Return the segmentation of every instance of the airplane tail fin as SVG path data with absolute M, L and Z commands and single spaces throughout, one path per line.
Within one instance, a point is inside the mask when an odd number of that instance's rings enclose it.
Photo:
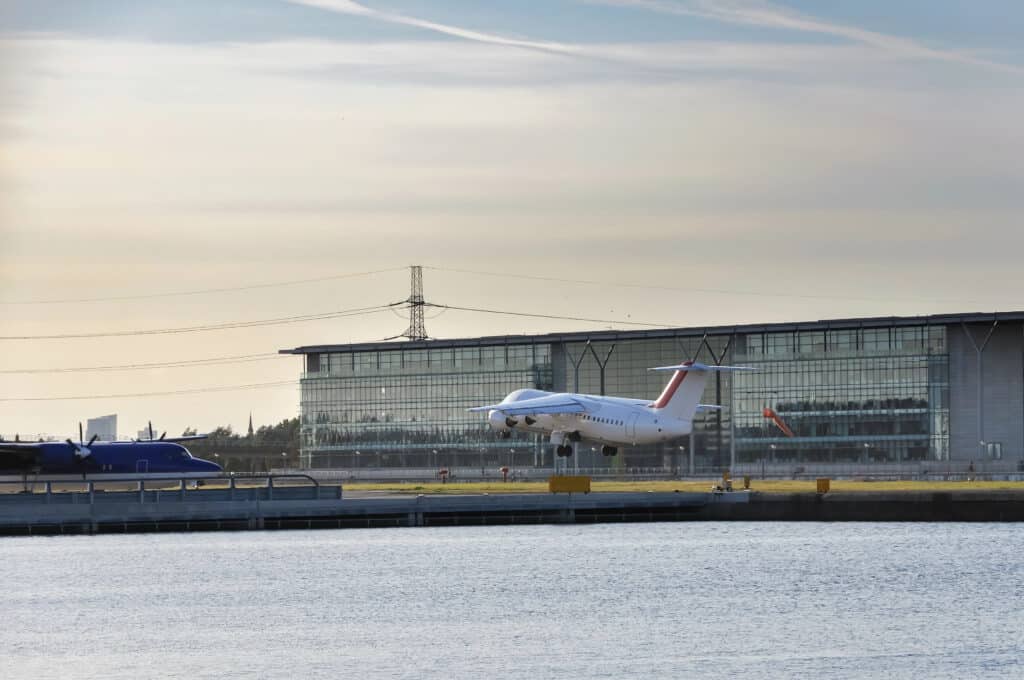
M 690 361 L 680 365 L 659 367 L 648 369 L 662 371 L 670 370 L 675 372 L 656 401 L 651 404 L 652 408 L 662 410 L 672 417 L 685 420 L 692 420 L 700 405 L 699 401 L 703 393 L 709 373 L 713 371 L 727 371 L 754 370 L 748 367 L 712 366 Z

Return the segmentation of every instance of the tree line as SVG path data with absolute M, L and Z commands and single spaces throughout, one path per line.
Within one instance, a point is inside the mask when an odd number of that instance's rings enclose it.
M 265 471 L 273 468 L 298 467 L 300 419 L 296 417 L 271 425 L 264 425 L 255 429 L 252 435 L 233 432 L 232 426 L 220 426 L 208 433 L 207 438 L 184 443 L 195 456 L 219 462 L 226 470 L 242 472 L 251 471 Z M 188 427 L 181 436 L 192 436 L 198 434 L 195 428 Z

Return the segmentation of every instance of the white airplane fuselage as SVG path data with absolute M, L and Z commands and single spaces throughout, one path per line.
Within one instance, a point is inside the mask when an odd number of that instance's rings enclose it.
M 496 409 L 488 413 L 488 422 L 492 428 L 499 431 L 522 431 L 550 435 L 552 443 L 560 446 L 566 438 L 572 441 L 584 440 L 612 446 L 650 444 L 668 441 L 689 435 L 692 430 L 692 420 L 675 418 L 659 409 L 653 408 L 650 400 L 643 400 L 581 394 L 572 394 L 585 403 L 594 410 L 584 413 L 538 414 L 531 416 L 507 416 Z M 503 403 L 558 394 L 536 390 L 519 390 L 510 394 Z
M 674 371 L 657 400 L 636 399 L 524 389 L 511 392 L 501 403 L 470 408 L 473 412 L 487 412 L 489 426 L 507 437 L 514 429 L 549 435 L 559 457 L 572 455 L 571 443 L 585 440 L 602 444 L 602 455 L 615 456 L 620 445 L 639 445 L 666 442 L 686 436 L 692 432 L 694 416 L 700 411 L 719 407 L 699 404 L 709 372 L 747 370 L 742 367 L 710 366 L 690 361 L 677 366 L 658 367 L 650 370 Z

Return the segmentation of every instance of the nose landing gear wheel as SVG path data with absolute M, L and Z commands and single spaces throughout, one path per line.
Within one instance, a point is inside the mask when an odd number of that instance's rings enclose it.
M 610 457 L 617 455 L 617 448 L 612 446 L 604 445 L 601 450 L 602 455 Z
M 570 457 L 573 453 L 573 448 L 569 445 L 560 445 L 556 447 L 556 455 L 559 457 Z

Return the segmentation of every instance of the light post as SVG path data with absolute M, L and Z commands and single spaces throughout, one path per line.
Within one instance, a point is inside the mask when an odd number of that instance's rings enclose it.
M 775 452 L 777 448 L 776 444 L 773 443 L 769 445 L 770 453 L 770 460 L 774 465 L 775 459 Z M 766 475 L 765 464 L 764 459 L 762 459 L 762 479 L 766 479 Z
M 361 453 L 361 451 L 357 450 L 353 453 L 355 454 L 355 468 L 359 470 L 360 464 L 359 464 Z
M 287 469 L 287 452 L 283 451 L 282 453 L 281 451 L 282 461 L 282 467 L 283 469 Z

